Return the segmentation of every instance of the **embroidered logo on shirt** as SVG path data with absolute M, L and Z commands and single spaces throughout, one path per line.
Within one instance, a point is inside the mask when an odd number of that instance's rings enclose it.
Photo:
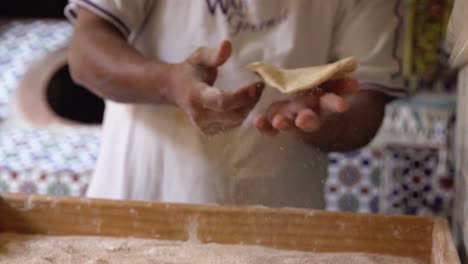
M 243 32 L 264 32 L 276 27 L 286 20 L 289 14 L 289 9 L 284 9 L 280 10 L 277 15 L 271 17 L 252 19 L 249 15 L 249 10 L 247 0 L 206 0 L 208 10 L 211 15 L 214 16 L 219 14 L 225 16 L 230 28 L 230 32 L 231 36 L 235 36 Z

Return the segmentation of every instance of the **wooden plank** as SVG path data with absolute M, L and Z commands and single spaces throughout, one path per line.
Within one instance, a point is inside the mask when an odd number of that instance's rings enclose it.
M 356 214 L 294 209 L 275 209 L 260 207 L 242 207 L 208 206 L 145 202 L 98 200 L 63 197 L 25 196 L 26 195 L 3 195 L 4 200 L 0 200 L 0 231 L 7 231 L 38 234 L 69 235 L 126 236 L 172 240 L 183 240 L 196 239 L 202 242 L 213 242 L 225 244 L 254 244 L 283 249 L 290 249 L 314 252 L 363 252 L 412 257 L 429 262 L 432 258 L 434 222 L 432 218 L 420 217 L 391 216 Z M 441 259 L 448 257 L 441 253 Z
M 460 264 L 460 260 L 450 232 L 449 226 L 447 220 L 442 218 L 434 218 L 433 237 L 433 245 L 431 263 L 434 264 Z

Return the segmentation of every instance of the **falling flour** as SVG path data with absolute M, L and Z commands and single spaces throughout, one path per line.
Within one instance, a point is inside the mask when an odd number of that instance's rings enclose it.
M 333 264 L 378 264 L 418 264 L 423 262 L 406 258 L 360 253 L 342 253 L 338 254 L 326 253 L 310 253 L 291 251 L 276 250 L 258 246 L 225 245 L 213 244 L 203 244 L 187 242 L 164 241 L 148 239 L 126 238 L 92 237 L 66 236 L 44 236 L 22 235 L 10 233 L 2 233 L 0 237 L 0 263 L 33 264 L 49 264 L 53 263 L 68 264 L 109 264 L 113 263 L 152 264 L 216 264 L 220 263 L 227 264 L 257 264 L 261 263 L 280 264 Z

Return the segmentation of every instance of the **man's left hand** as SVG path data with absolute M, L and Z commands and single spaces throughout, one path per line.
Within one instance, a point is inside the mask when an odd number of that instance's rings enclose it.
M 346 112 L 348 109 L 348 104 L 344 97 L 356 94 L 359 90 L 358 82 L 354 79 L 348 78 L 325 82 L 320 86 L 299 94 L 293 99 L 274 103 L 267 109 L 266 113 L 258 116 L 254 119 L 254 124 L 259 131 L 263 134 L 272 137 L 276 136 L 280 132 L 288 133 L 305 140 L 319 130 L 324 122 L 332 115 Z

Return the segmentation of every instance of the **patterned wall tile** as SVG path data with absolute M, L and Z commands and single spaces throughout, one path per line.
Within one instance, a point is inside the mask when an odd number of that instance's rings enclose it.
M 383 176 L 385 183 L 382 185 L 384 197 L 381 204 L 381 209 L 383 213 L 422 215 L 434 215 L 451 216 L 451 210 L 453 205 L 454 189 L 454 170 L 450 160 L 442 160 L 440 157 L 440 150 L 436 148 L 424 147 L 410 147 L 403 145 L 394 145 L 387 147 L 385 153 L 385 159 L 383 171 Z
M 379 161 L 380 153 L 372 149 L 364 149 L 347 153 L 332 153 L 329 157 L 329 163 L 328 176 L 325 189 L 327 205 L 327 210 L 338 211 L 367 212 L 378 212 L 378 195 L 380 183 L 380 174 Z
M 53 131 L 44 129 L 22 128 L 0 126 L 0 192 L 17 192 L 76 196 L 83 195 L 92 173 L 98 151 L 100 129 L 94 127 L 72 128 L 65 128 Z M 51 52 L 68 45 L 72 32 L 72 27 L 67 21 L 53 20 L 16 20 L 0 26 L 0 120 L 7 119 L 11 113 L 10 106 L 14 92 L 27 68 L 33 61 Z
M 53 20 L 16 20 L 9 23 L 3 24 L 0 28 L 0 120 L 6 118 L 10 113 L 10 99 L 18 84 L 18 82 L 25 72 L 30 63 L 52 51 L 68 45 L 71 38 L 72 31 L 72 27 L 67 21 Z

